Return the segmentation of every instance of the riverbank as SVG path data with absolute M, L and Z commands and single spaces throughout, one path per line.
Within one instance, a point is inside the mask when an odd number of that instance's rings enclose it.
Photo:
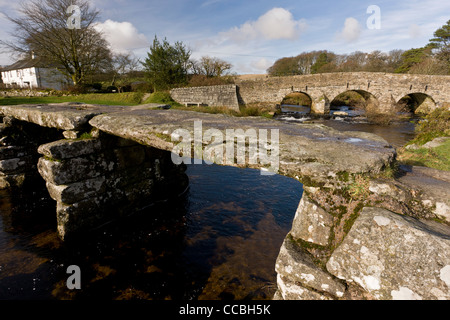
M 445 171 L 450 171 L 450 110 L 446 109 L 438 109 L 425 117 L 418 125 L 416 129 L 416 137 L 398 150 L 398 159 L 401 164 L 416 166 L 422 166 Z

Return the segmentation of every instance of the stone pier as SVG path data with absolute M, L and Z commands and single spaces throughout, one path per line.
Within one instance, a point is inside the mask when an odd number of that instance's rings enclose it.
M 120 216 L 126 216 L 159 200 L 175 197 L 183 192 L 189 186 L 184 166 L 177 166 L 172 163 L 171 156 L 169 152 L 143 146 L 135 142 L 97 132 L 96 137 L 76 140 L 62 140 L 39 146 L 38 152 L 44 156 L 38 160 L 38 171 L 44 179 L 51 197 L 57 202 L 57 226 L 59 235 L 63 239 L 70 235 L 91 227 L 95 227 Z

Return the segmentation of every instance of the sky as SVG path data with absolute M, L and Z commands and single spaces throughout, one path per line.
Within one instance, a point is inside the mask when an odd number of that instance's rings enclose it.
M 103 32 L 113 51 L 120 53 L 131 53 L 143 61 L 155 36 L 161 39 L 165 38 L 172 43 L 181 40 L 192 52 L 192 58 L 198 59 L 203 56 L 218 57 L 233 64 L 233 72 L 239 74 L 263 74 L 278 58 L 295 56 L 303 52 L 318 50 L 328 50 L 339 54 L 350 53 L 357 51 L 370 52 L 376 50 L 386 52 L 396 49 L 406 50 L 425 46 L 432 37 L 434 32 L 450 19 L 450 0 L 401 0 L 397 1 L 375 0 L 344 0 L 334 1 L 312 0 L 285 0 L 281 1 L 265 0 L 167 0 L 160 1 L 127 0 L 91 0 L 92 6 L 100 10 L 100 18 L 96 27 Z M 8 0 L 0 0 L 0 12 L 15 16 L 20 3 Z M 13 30 L 9 21 L 0 13 L 0 39 L 13 39 L 10 34 Z M 9 65 L 17 58 L 10 54 L 0 53 L 0 65 Z

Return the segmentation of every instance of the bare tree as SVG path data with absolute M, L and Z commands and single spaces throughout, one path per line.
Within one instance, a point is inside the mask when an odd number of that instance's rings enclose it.
M 220 77 L 226 75 L 227 72 L 232 69 L 232 64 L 228 63 L 228 62 L 216 57 L 203 56 L 199 61 L 192 62 L 192 68 L 195 73 L 204 75 L 208 77 Z
M 111 63 L 111 71 L 112 77 L 111 86 L 116 86 L 121 93 L 123 88 L 127 81 L 126 75 L 138 70 L 138 69 L 141 64 L 141 62 L 130 54 L 114 54 Z
M 18 17 L 12 17 L 5 14 L 8 20 L 16 27 L 12 35 L 17 41 L 9 42 L 0 40 L 0 45 L 17 54 L 28 54 L 32 52 L 50 65 L 57 67 L 59 71 L 71 79 L 75 85 L 83 83 L 88 76 L 108 66 L 111 56 L 107 41 L 94 29 L 94 25 L 98 18 L 100 12 L 91 8 L 88 0 L 30 0 L 21 4 Z M 70 25 L 75 12 L 78 24 Z

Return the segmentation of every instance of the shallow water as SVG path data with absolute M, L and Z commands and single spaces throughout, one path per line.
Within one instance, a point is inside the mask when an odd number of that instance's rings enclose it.
M 330 127 L 340 131 L 359 131 L 373 133 L 385 139 L 389 143 L 393 146 L 397 148 L 403 146 L 409 141 L 413 139 L 415 135 L 415 124 L 408 122 L 401 122 L 389 125 L 390 126 L 384 126 L 372 124 L 363 121 L 361 122 L 348 122 L 341 118 L 337 119 L 331 119 L 327 120 L 323 119 L 319 120 L 315 120 L 312 122 L 323 124 Z
M 348 107 L 340 107 L 330 112 L 331 116 L 329 119 L 320 118 L 314 119 L 309 113 L 305 113 L 304 107 L 295 106 L 291 106 L 287 109 L 282 109 L 283 113 L 276 118 L 281 121 L 300 123 L 316 123 L 325 125 L 333 128 L 339 131 L 357 131 L 373 133 L 383 138 L 393 146 L 397 148 L 402 146 L 414 138 L 416 125 L 412 118 L 412 122 L 408 121 L 400 122 L 385 126 L 368 123 L 367 119 L 364 118 L 358 110 L 352 110 Z M 349 117 L 341 116 L 335 116 L 334 111 L 343 111 L 348 113 Z
M 276 259 L 283 240 L 289 230 L 302 193 L 302 187 L 299 182 L 282 176 L 261 176 L 260 171 L 217 166 L 190 165 L 187 172 L 190 180 L 190 190 L 182 197 L 158 204 L 144 211 L 111 223 L 74 242 L 62 243 L 55 234 L 55 203 L 41 195 L 27 195 L 23 197 L 0 191 L 0 299 L 178 299 L 270 299 L 275 291 L 276 275 L 274 269 Z M 81 269 L 82 290 L 67 290 L 66 281 L 69 276 L 66 272 L 69 265 L 78 265 Z

